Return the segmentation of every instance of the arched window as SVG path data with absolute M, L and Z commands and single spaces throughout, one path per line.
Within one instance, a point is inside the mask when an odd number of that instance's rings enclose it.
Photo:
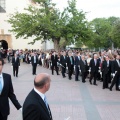
M 5 0 L 0 0 L 0 13 L 5 13 L 6 11 L 6 7 Z

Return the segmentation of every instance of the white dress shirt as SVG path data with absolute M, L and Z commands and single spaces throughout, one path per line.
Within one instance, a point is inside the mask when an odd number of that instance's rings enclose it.
M 120 67 L 120 63 L 119 60 L 116 60 L 118 64 L 119 68 Z
M 3 76 L 4 75 L 0 74 L 0 81 L 2 86 L 2 90 L 4 86 Z
M 39 94 L 43 101 L 44 101 L 45 97 L 45 95 L 39 91 L 34 87 L 34 91 Z
M 34 56 L 34 63 L 36 63 L 36 56 Z

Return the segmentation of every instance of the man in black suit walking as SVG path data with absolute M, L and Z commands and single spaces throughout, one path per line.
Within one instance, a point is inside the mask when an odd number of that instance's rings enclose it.
M 45 93 L 49 90 L 50 86 L 50 80 L 51 82 L 50 76 L 46 73 L 42 73 L 38 74 L 35 78 L 34 83 L 34 89 L 30 92 L 26 98 L 24 103 L 23 106 L 23 120 L 53 120 L 52 117 L 51 111 L 45 95 Z
M 3 59 L 0 59 L 0 120 L 7 120 L 7 118 L 10 113 L 9 103 L 9 99 L 11 100 L 14 105 L 17 109 L 21 109 L 21 106 L 16 98 L 15 94 L 14 93 L 13 84 L 12 86 L 11 76 L 9 74 L 3 73 L 2 74 L 2 70 L 4 63 Z
M 74 67 L 74 59 L 72 55 L 72 51 L 69 51 L 68 54 L 67 61 L 68 73 L 68 77 L 70 81 L 72 78 L 73 71 Z
M 63 55 L 60 56 L 60 63 L 62 66 L 62 74 L 63 78 L 67 77 L 65 76 L 66 68 L 66 62 L 67 62 L 66 58 L 67 60 L 66 53 L 67 52 L 63 51 Z
M 97 58 L 97 54 L 94 54 L 94 57 L 95 58 L 91 59 L 89 67 L 91 67 L 89 69 L 91 73 L 89 82 L 91 83 L 89 84 L 92 84 L 92 80 L 94 77 L 94 81 L 93 84 L 96 85 L 97 85 L 96 82 L 97 77 L 99 68 L 99 62 Z
M 112 64 L 112 60 L 111 62 L 109 56 L 106 56 L 105 59 L 105 61 L 103 61 L 101 70 L 103 74 L 103 89 L 108 88 L 108 85 L 111 81 L 111 74 Z
M 81 57 L 80 64 L 80 68 L 82 75 L 82 82 L 85 83 L 86 81 L 85 80 L 87 76 L 88 71 L 88 67 L 87 62 L 85 59 L 85 56 L 83 54 Z
M 13 72 L 14 77 L 16 75 L 17 78 L 18 76 L 18 72 L 20 65 L 20 61 L 18 55 L 15 53 L 13 58 L 12 59 Z
M 57 74 L 58 75 L 59 75 L 58 70 L 57 64 L 58 60 L 58 57 L 55 51 L 54 51 L 51 57 L 51 65 L 52 63 L 51 67 L 52 71 L 52 75 L 54 75 L 54 66 Z
M 116 90 L 119 91 L 120 91 L 119 86 L 120 72 L 120 55 L 117 55 L 116 58 L 117 59 L 113 61 L 112 68 L 113 77 L 114 77 L 110 87 L 110 90 L 111 92 L 113 87 L 116 83 Z
M 81 57 L 80 59 L 80 54 L 81 53 L 77 52 L 77 56 L 75 56 L 75 81 L 78 81 L 78 77 L 80 72 L 79 73 L 80 68 L 79 70 L 80 65 L 80 61 Z
M 31 58 L 32 70 L 32 74 L 35 75 L 36 75 L 36 70 L 38 62 L 38 57 L 36 52 L 34 52 L 32 57 Z

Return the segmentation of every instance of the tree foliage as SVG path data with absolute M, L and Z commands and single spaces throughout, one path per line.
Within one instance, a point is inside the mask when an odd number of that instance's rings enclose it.
M 90 36 L 90 34 L 88 34 L 89 30 L 88 29 L 87 22 L 85 19 L 85 13 L 82 11 L 78 11 L 76 8 L 76 0 L 72 0 L 68 1 L 68 7 L 63 10 L 65 11 L 61 12 L 55 8 L 55 4 L 48 0 L 33 0 L 33 2 L 37 3 L 37 7 L 30 6 L 27 8 L 25 8 L 25 13 L 14 12 L 16 13 L 14 14 L 12 14 L 9 19 L 8 22 L 11 24 L 12 28 L 13 29 L 9 31 L 16 33 L 16 38 L 22 37 L 26 38 L 35 36 L 34 37 L 36 38 L 30 43 L 34 44 L 37 40 L 39 40 L 43 41 L 52 39 L 53 40 L 55 49 L 59 49 L 59 43 L 61 38 L 64 38 L 68 44 L 71 44 L 71 42 L 83 41 L 88 40 L 88 39 Z
M 116 42 L 115 41 L 113 37 L 111 37 L 113 33 L 112 32 L 112 31 L 115 26 L 116 22 L 118 19 L 117 17 L 111 17 L 107 18 L 96 18 L 90 22 L 90 26 L 93 31 L 94 35 L 93 33 L 93 37 L 91 41 L 91 43 L 89 40 L 88 44 L 95 47 L 104 47 L 106 48 L 111 47 L 112 43 Z

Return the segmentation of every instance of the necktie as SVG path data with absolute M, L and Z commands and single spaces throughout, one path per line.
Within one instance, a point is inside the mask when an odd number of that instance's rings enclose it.
M 84 62 L 84 65 L 86 65 L 85 59 L 83 62 Z
M 44 97 L 44 101 L 48 110 L 50 117 L 51 119 L 52 117 L 51 112 L 48 104 L 46 96 Z
M 44 97 L 44 101 L 46 105 L 46 106 L 48 110 L 48 104 L 46 96 Z
M 95 61 L 95 67 L 97 62 L 95 58 L 94 63 Z
M 70 57 L 71 64 L 73 64 L 72 59 L 72 57 Z
M 109 61 L 107 61 L 107 67 L 109 67 Z
M 2 78 L 0 76 L 0 95 L 2 91 L 2 81 L 1 80 Z
M 34 63 L 36 63 L 36 57 L 34 55 Z

